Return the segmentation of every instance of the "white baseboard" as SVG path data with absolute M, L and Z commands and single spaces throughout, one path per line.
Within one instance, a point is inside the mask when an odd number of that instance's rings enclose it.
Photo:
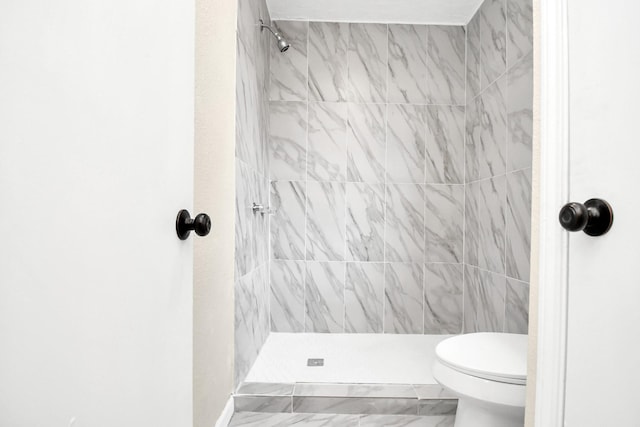
M 227 402 L 220 416 L 216 422 L 215 427 L 227 427 L 230 422 L 234 412 L 234 405 L 233 396 L 231 396 Z

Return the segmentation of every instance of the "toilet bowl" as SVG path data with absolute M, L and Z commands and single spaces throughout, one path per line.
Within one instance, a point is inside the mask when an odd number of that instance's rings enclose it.
M 436 356 L 433 369 L 434 378 L 446 389 L 458 397 L 459 401 L 456 416 L 455 427 L 522 427 L 524 423 L 524 413 L 526 394 L 527 335 L 500 333 L 474 333 L 453 337 L 443 341 L 435 348 Z

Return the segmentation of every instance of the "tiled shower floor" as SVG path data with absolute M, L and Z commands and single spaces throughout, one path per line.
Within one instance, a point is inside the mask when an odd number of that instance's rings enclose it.
M 271 333 L 245 381 L 259 383 L 337 383 L 360 384 L 435 384 L 431 369 L 434 359 L 435 345 L 451 335 L 346 334 Z M 308 367 L 306 361 L 311 358 L 324 360 L 324 367 Z

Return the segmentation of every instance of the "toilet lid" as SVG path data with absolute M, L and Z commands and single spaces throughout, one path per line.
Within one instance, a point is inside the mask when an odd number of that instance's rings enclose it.
M 447 339 L 438 344 L 436 348 L 436 356 L 440 362 L 456 370 L 466 374 L 490 380 L 514 384 L 526 384 L 527 358 L 527 344 L 528 336 L 520 334 L 494 333 L 474 333 L 458 336 Z

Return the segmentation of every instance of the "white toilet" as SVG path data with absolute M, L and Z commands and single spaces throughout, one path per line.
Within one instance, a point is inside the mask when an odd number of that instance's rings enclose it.
M 522 427 L 524 423 L 524 412 L 526 396 L 527 335 L 500 333 L 474 333 L 452 337 L 441 342 L 436 348 L 436 359 L 433 370 L 434 377 L 441 385 L 459 398 L 455 427 Z

